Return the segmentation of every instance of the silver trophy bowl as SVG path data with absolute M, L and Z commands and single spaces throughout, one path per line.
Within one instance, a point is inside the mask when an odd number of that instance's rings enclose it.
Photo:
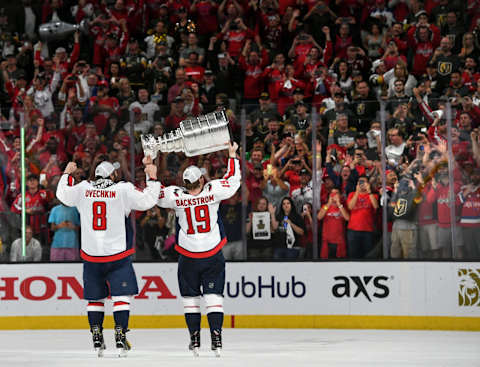
M 228 120 L 224 111 L 219 111 L 184 120 L 180 123 L 180 127 L 173 131 L 156 138 L 150 134 L 140 136 L 145 156 L 150 156 L 154 160 L 159 152 L 167 153 L 170 152 L 184 152 L 186 156 L 190 157 L 209 153 L 221 150 L 228 149 L 230 139 L 230 135 L 228 127 Z
M 39 27 L 39 35 L 41 40 L 46 42 L 54 40 L 59 40 L 67 38 L 75 32 L 79 31 L 86 35 L 88 32 L 88 22 L 84 19 L 78 24 L 71 24 L 64 22 L 60 21 L 56 21 L 48 23 L 41 24 Z

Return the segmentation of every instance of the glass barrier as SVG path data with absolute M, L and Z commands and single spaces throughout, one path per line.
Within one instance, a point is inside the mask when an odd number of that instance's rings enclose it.
M 219 204 L 218 215 L 228 240 L 223 252 L 228 260 L 398 259 L 478 259 L 480 255 L 480 161 L 478 123 L 471 118 L 471 100 L 429 99 L 420 95 L 409 98 L 385 98 L 375 101 L 358 95 L 349 103 L 340 92 L 309 105 L 302 100 L 260 100 L 259 104 L 242 105 L 241 101 L 222 99 L 214 106 L 195 104 L 179 109 L 176 102 L 167 107 L 156 103 L 134 106 L 126 99 L 113 114 L 112 109 L 80 106 L 56 106 L 53 117 L 43 120 L 26 99 L 19 111 L 2 110 L 3 121 L 0 127 L 1 163 L 0 261 L 79 261 L 80 222 L 77 209 L 64 206 L 55 197 L 56 186 L 68 160 L 76 162 L 75 182 L 94 178 L 96 165 L 102 161 L 119 162 L 118 179 L 133 182 L 140 190 L 145 186 L 140 135 L 149 133 L 159 137 L 174 131 L 182 120 L 218 110 L 224 111 L 229 121 L 230 134 L 240 147 L 242 185 L 235 195 Z M 176 261 L 176 214 L 170 209 L 156 207 L 145 212 L 133 212 L 127 221 L 136 249 L 135 261 Z M 189 156 L 182 152 L 159 153 L 155 161 L 162 184 L 183 186 L 182 173 L 188 165 L 198 165 L 206 181 L 223 178 L 227 171 L 227 150 L 222 150 L 201 155 Z M 25 253 L 22 244 L 22 175 L 25 180 Z M 24 166 L 22 171 L 20 126 L 25 125 Z

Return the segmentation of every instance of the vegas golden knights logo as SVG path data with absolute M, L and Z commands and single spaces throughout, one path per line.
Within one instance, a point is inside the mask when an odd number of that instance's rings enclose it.
M 449 75 L 452 71 L 452 63 L 448 62 L 440 62 L 438 65 L 438 73 L 441 75 Z
M 357 106 L 357 115 L 364 115 L 365 113 L 366 107 L 364 103 L 359 103 Z
M 257 228 L 261 230 L 265 229 L 265 224 L 261 218 L 258 223 Z
M 459 283 L 459 293 L 458 291 L 459 306 L 475 306 L 480 307 L 480 269 L 458 269 Z
M 394 212 L 394 216 L 399 217 L 405 215 L 407 210 L 408 204 L 407 200 L 403 198 L 399 199 L 398 199 L 395 205 Z

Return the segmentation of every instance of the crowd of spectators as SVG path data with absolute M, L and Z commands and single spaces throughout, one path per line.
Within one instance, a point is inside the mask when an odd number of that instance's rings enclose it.
M 80 223 L 77 210 L 63 206 L 55 198 L 56 185 L 67 161 L 77 162 L 76 180 L 92 179 L 95 166 L 104 159 L 120 163 L 119 176 L 140 186 L 144 179 L 140 134 L 151 133 L 158 137 L 178 127 L 182 120 L 215 111 L 225 111 L 237 142 L 245 138 L 246 150 L 241 152 L 241 162 L 247 173 L 242 191 L 221 205 L 220 212 L 230 243 L 224 250 L 227 259 L 311 259 L 317 251 L 320 258 L 478 258 L 480 254 L 480 66 L 480 2 L 473 0 L 259 0 L 24 0 L 0 5 L 0 166 L 0 261 L 21 261 L 19 233 L 21 209 L 20 126 L 25 126 L 27 245 L 27 260 L 77 260 Z M 138 260 L 174 260 L 175 214 L 156 208 L 132 216 Z M 156 160 L 163 184 L 181 184 L 181 173 L 190 163 L 200 166 L 207 180 L 223 177 L 227 154 L 220 152 L 189 158 L 180 153 L 164 154 Z M 78 31 L 67 37 L 41 40 L 38 31 L 39 25 L 51 21 L 88 24 L 87 33 Z M 387 207 L 388 236 L 382 236 L 382 207 Z M 242 204 L 248 203 L 246 224 L 242 219 Z M 382 138 L 382 110 L 387 134 Z M 243 249 L 242 232 L 247 235 L 247 248 Z

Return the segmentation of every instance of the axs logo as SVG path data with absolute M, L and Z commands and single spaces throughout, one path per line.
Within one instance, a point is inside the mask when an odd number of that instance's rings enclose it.
M 336 282 L 332 288 L 332 293 L 336 298 L 349 297 L 356 298 L 362 294 L 369 302 L 372 302 L 371 296 L 378 298 L 387 298 L 390 292 L 386 282 L 390 279 L 386 276 L 362 276 L 364 277 L 356 276 L 337 276 L 333 278 Z M 369 286 L 370 283 L 373 286 Z

